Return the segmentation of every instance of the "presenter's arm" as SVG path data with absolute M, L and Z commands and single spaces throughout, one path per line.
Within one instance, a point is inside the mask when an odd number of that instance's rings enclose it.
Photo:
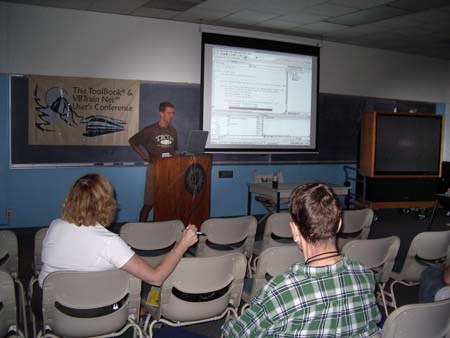
M 129 143 L 131 147 L 143 160 L 147 162 L 151 162 L 151 157 L 146 154 L 142 149 L 141 147 L 131 142 L 133 141 L 129 140 Z
M 131 257 L 121 268 L 138 278 L 152 285 L 161 285 L 166 278 L 171 274 L 189 247 L 197 242 L 197 228 L 193 225 L 189 225 L 184 232 L 181 240 L 164 258 L 159 265 L 155 268 L 149 265 L 146 261 L 136 254 Z

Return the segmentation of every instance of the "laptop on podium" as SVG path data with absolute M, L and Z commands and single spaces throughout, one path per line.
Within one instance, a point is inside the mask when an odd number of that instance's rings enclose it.
M 205 149 L 205 147 L 209 132 L 208 131 L 200 130 L 191 130 L 189 134 L 186 152 L 187 155 L 194 155 L 203 154 Z

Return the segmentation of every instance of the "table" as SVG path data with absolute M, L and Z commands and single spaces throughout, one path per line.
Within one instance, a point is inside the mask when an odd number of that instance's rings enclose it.
M 248 183 L 248 201 L 247 214 L 250 215 L 251 213 L 251 198 L 253 193 L 266 196 L 271 198 L 276 201 L 276 211 L 279 212 L 280 210 L 280 200 L 289 198 L 291 193 L 297 186 L 302 185 L 309 182 L 292 182 L 278 183 L 278 188 L 272 188 L 272 183 L 270 182 L 264 183 Z M 345 196 L 347 201 L 349 198 L 350 186 L 328 184 L 332 188 L 335 194 L 339 196 Z
M 449 209 L 450 207 L 450 195 L 446 193 L 438 193 L 440 194 L 435 194 L 436 200 L 435 200 L 433 208 L 432 213 L 429 224 L 427 230 L 430 231 L 435 215 L 438 204 L 440 204 L 446 208 Z

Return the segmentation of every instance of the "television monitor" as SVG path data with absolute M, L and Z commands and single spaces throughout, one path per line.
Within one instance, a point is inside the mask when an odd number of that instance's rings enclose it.
M 283 42 L 232 36 L 204 33 L 202 37 L 202 129 L 210 132 L 206 147 L 211 152 L 299 152 L 316 150 L 316 132 L 319 68 L 319 47 L 295 44 Z
M 442 119 L 440 115 L 398 114 L 386 114 L 378 113 L 376 120 L 375 169 L 375 175 L 439 175 L 440 171 L 442 127 Z

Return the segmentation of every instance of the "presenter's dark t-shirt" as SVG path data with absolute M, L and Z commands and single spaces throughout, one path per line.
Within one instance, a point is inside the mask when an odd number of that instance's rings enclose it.
M 143 146 L 151 157 L 162 157 L 162 153 L 169 153 L 172 155 L 174 155 L 177 148 L 177 134 L 176 129 L 171 126 L 170 125 L 166 128 L 161 127 L 158 122 L 141 129 L 138 133 L 131 137 L 129 141 L 134 145 Z

